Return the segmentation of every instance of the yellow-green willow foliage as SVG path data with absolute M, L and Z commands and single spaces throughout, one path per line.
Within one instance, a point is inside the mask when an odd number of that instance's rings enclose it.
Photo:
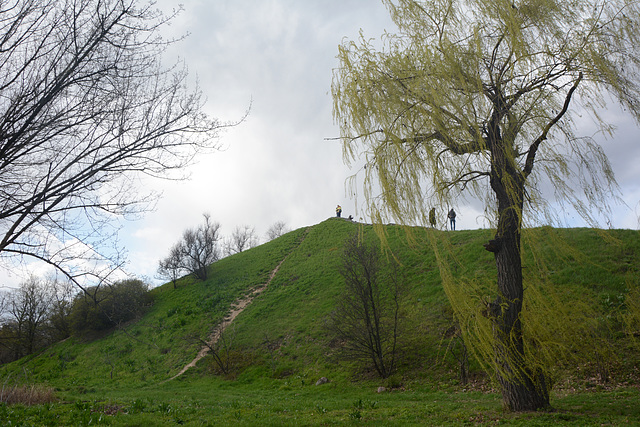
M 535 164 L 528 182 L 537 183 L 543 178 L 552 180 L 559 200 L 568 200 L 588 220 L 593 219 L 593 209 L 603 209 L 603 196 L 616 188 L 612 170 L 601 148 L 592 138 L 577 134 L 573 120 L 575 110 L 588 111 L 606 136 L 613 131 L 599 116 L 610 95 L 637 118 L 640 114 L 640 89 L 638 75 L 640 36 L 638 2 L 581 0 L 479 1 L 438 0 L 425 2 L 400 0 L 396 2 L 385 1 L 398 28 L 396 34 L 388 33 L 383 36 L 381 51 L 375 48 L 379 43 L 362 35 L 358 41 L 345 41 L 339 48 L 340 66 L 335 70 L 332 87 L 335 120 L 340 127 L 345 161 L 363 169 L 365 194 L 372 218 L 427 223 L 425 216 L 430 206 L 446 206 L 464 189 L 492 203 L 487 184 L 489 171 L 485 133 L 495 110 L 491 95 L 502 95 L 506 112 L 499 122 L 503 137 L 512 142 L 508 155 L 516 168 L 524 172 L 531 148 L 536 151 Z M 546 213 L 551 221 L 554 215 L 539 205 L 544 204 L 533 186 L 528 187 L 528 196 L 535 205 L 539 216 Z M 569 90 L 581 78 L 567 112 L 560 116 Z M 532 146 L 540 137 L 539 146 Z
M 548 372 L 549 387 L 562 379 L 561 375 L 567 372 L 565 366 L 576 366 L 591 362 L 595 359 L 612 360 L 615 355 L 608 339 L 612 332 L 598 301 L 594 295 L 585 294 L 574 295 L 559 287 L 551 280 L 553 273 L 550 266 L 565 263 L 584 265 L 591 261 L 570 245 L 550 227 L 527 230 L 523 244 L 527 254 L 524 272 L 525 294 L 522 314 L 526 364 Z M 468 348 L 488 373 L 493 376 L 508 375 L 495 356 L 494 331 L 495 326 L 487 314 L 488 306 L 496 297 L 495 281 L 485 277 L 462 277 L 453 273 L 454 267 L 459 261 L 454 248 L 445 240 L 437 239 L 435 234 L 428 234 L 430 241 L 422 242 L 434 248 L 445 291 L 454 311 L 455 317 Z M 638 321 L 629 309 L 628 321 Z
M 568 202 L 589 222 L 607 211 L 606 199 L 618 188 L 603 149 L 591 138 L 580 137 L 573 118 L 588 111 L 605 136 L 613 132 L 598 113 L 612 98 L 638 120 L 640 116 L 640 6 L 636 1 L 546 0 L 384 0 L 399 30 L 383 35 L 379 51 L 376 42 L 361 35 L 359 41 L 345 41 L 339 48 L 340 66 L 333 72 L 334 117 L 340 128 L 345 162 L 360 167 L 368 213 L 375 223 L 390 220 L 406 224 L 427 224 L 429 208 L 451 206 L 464 190 L 485 201 L 487 217 L 496 230 L 496 237 L 485 246 L 496 255 L 497 290 L 487 294 L 488 283 L 453 283 L 445 254 L 438 255 L 443 283 L 468 340 L 485 365 L 493 369 L 502 386 L 505 405 L 514 410 L 534 409 L 548 405 L 550 361 L 566 351 L 566 344 L 553 345 L 553 327 L 587 309 L 576 304 L 569 307 L 553 295 L 541 292 L 542 275 L 521 270 L 521 232 L 527 215 L 552 222 L 555 216 L 539 190 L 539 183 L 549 179 L 560 202 Z

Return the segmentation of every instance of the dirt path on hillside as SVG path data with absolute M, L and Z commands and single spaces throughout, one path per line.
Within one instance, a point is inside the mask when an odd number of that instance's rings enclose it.
M 224 319 L 213 331 L 207 340 L 207 344 L 202 347 L 194 359 L 186 365 L 175 375 L 163 382 L 170 381 L 179 377 L 185 373 L 189 369 L 195 366 L 210 350 L 227 328 L 234 320 L 253 300 L 257 296 L 267 288 L 277 273 L 280 267 L 287 258 L 289 254 L 286 255 L 270 274 L 268 281 L 254 289 L 251 293 L 235 302 L 231 307 L 230 312 L 226 315 Z M 306 236 L 306 231 L 296 246 L 291 252 L 300 245 Z

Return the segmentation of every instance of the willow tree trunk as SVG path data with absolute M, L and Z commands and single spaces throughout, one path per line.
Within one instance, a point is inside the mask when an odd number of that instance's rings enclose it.
M 494 253 L 497 270 L 498 297 L 492 304 L 490 316 L 494 323 L 495 341 L 495 355 L 498 368 L 498 377 L 501 385 L 504 407 L 511 411 L 524 411 L 535 410 L 549 406 L 549 392 L 543 372 L 529 366 L 525 357 L 522 323 L 523 284 L 520 241 L 521 219 L 523 204 L 524 182 L 512 174 L 508 179 L 492 179 L 492 187 L 497 197 L 498 205 L 498 225 L 495 239 L 485 245 L 486 249 Z

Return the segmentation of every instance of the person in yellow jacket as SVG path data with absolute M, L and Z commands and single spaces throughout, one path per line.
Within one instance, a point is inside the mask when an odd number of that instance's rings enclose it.
M 429 222 L 432 228 L 435 228 L 436 224 L 436 212 L 435 208 L 431 208 L 430 212 L 429 213 Z
M 340 205 L 337 205 L 336 210 L 336 215 L 337 217 L 341 217 L 341 215 L 342 209 Z

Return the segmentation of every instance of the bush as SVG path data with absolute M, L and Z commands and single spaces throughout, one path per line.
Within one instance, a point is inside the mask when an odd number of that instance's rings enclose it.
M 144 312 L 145 308 L 149 306 L 151 302 L 147 284 L 137 279 L 131 279 L 118 282 L 106 287 L 93 287 L 86 290 L 88 291 L 80 294 L 74 299 L 70 317 L 70 322 L 73 333 L 77 334 L 92 331 L 99 331 L 111 328 L 135 318 Z
M 363 241 L 357 232 L 345 241 L 340 272 L 345 284 L 344 288 L 326 324 L 328 335 L 345 344 L 341 349 L 343 358 L 367 361 L 373 366 L 381 378 L 388 378 L 395 370 L 398 347 L 400 315 L 400 303 L 404 286 L 404 277 L 390 262 L 386 262 L 380 255 L 378 247 L 374 243 Z

